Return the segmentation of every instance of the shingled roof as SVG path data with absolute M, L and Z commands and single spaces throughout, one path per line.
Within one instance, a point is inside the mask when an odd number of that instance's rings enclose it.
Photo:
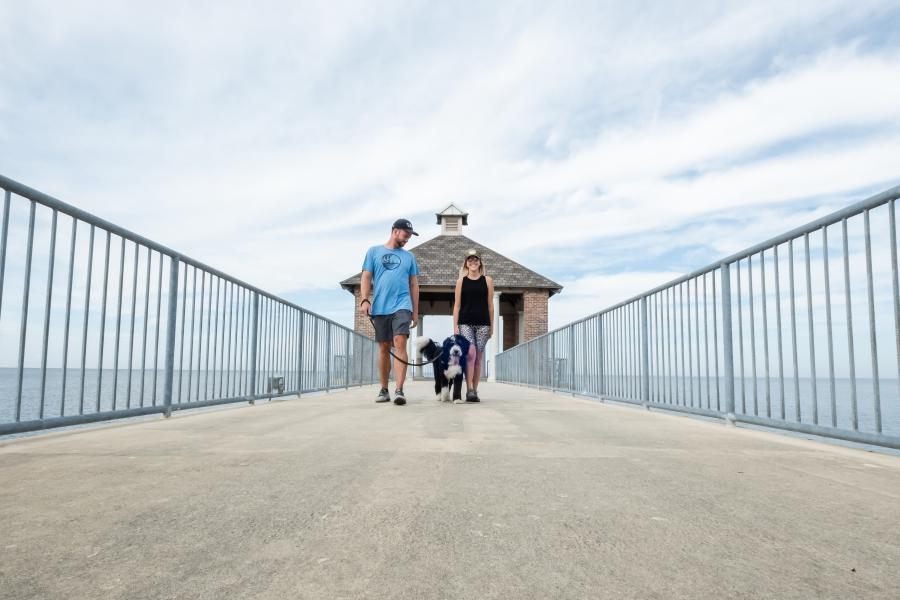
M 430 286 L 453 287 L 458 279 L 460 266 L 467 250 L 473 247 L 480 252 L 485 264 L 487 272 L 493 279 L 495 288 L 536 288 L 549 290 L 551 296 L 563 290 L 561 285 L 463 235 L 440 235 L 410 249 L 416 258 L 420 271 L 419 282 L 420 286 Z M 341 282 L 341 287 L 351 292 L 360 285 L 361 274 L 359 273 Z

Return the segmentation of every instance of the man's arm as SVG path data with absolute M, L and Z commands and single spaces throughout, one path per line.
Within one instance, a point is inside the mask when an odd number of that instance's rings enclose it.
M 410 276 L 409 280 L 410 292 L 413 307 L 412 322 L 413 327 L 417 326 L 419 315 L 418 311 L 419 303 L 419 285 L 417 276 Z
M 370 314 L 371 305 L 369 300 L 371 289 L 372 273 L 369 271 L 363 270 L 361 274 L 360 293 L 360 306 L 357 308 L 367 316 L 371 315 Z

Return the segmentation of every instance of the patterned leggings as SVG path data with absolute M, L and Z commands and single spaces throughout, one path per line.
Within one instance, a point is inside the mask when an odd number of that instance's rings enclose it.
M 474 344 L 476 347 L 479 354 L 484 352 L 489 338 L 490 330 L 490 326 L 486 325 L 471 325 L 459 324 L 459 328 L 460 334 L 468 340 L 470 344 Z

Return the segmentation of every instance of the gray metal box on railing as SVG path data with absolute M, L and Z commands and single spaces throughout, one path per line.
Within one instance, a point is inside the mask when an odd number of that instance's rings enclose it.
M 279 394 L 283 394 L 285 389 L 285 378 L 281 376 L 276 377 L 269 377 L 268 381 L 267 390 L 269 394 L 275 393 Z

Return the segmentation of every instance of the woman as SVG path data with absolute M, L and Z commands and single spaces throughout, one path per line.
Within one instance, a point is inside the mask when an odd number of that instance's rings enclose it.
M 492 336 L 494 319 L 493 308 L 493 281 L 491 277 L 486 276 L 483 262 L 478 252 L 473 249 L 467 251 L 455 289 L 455 299 L 453 313 L 454 333 L 464 336 L 470 343 L 466 372 L 467 391 L 466 402 L 480 402 L 477 391 L 481 370 L 481 365 L 488 339 Z

